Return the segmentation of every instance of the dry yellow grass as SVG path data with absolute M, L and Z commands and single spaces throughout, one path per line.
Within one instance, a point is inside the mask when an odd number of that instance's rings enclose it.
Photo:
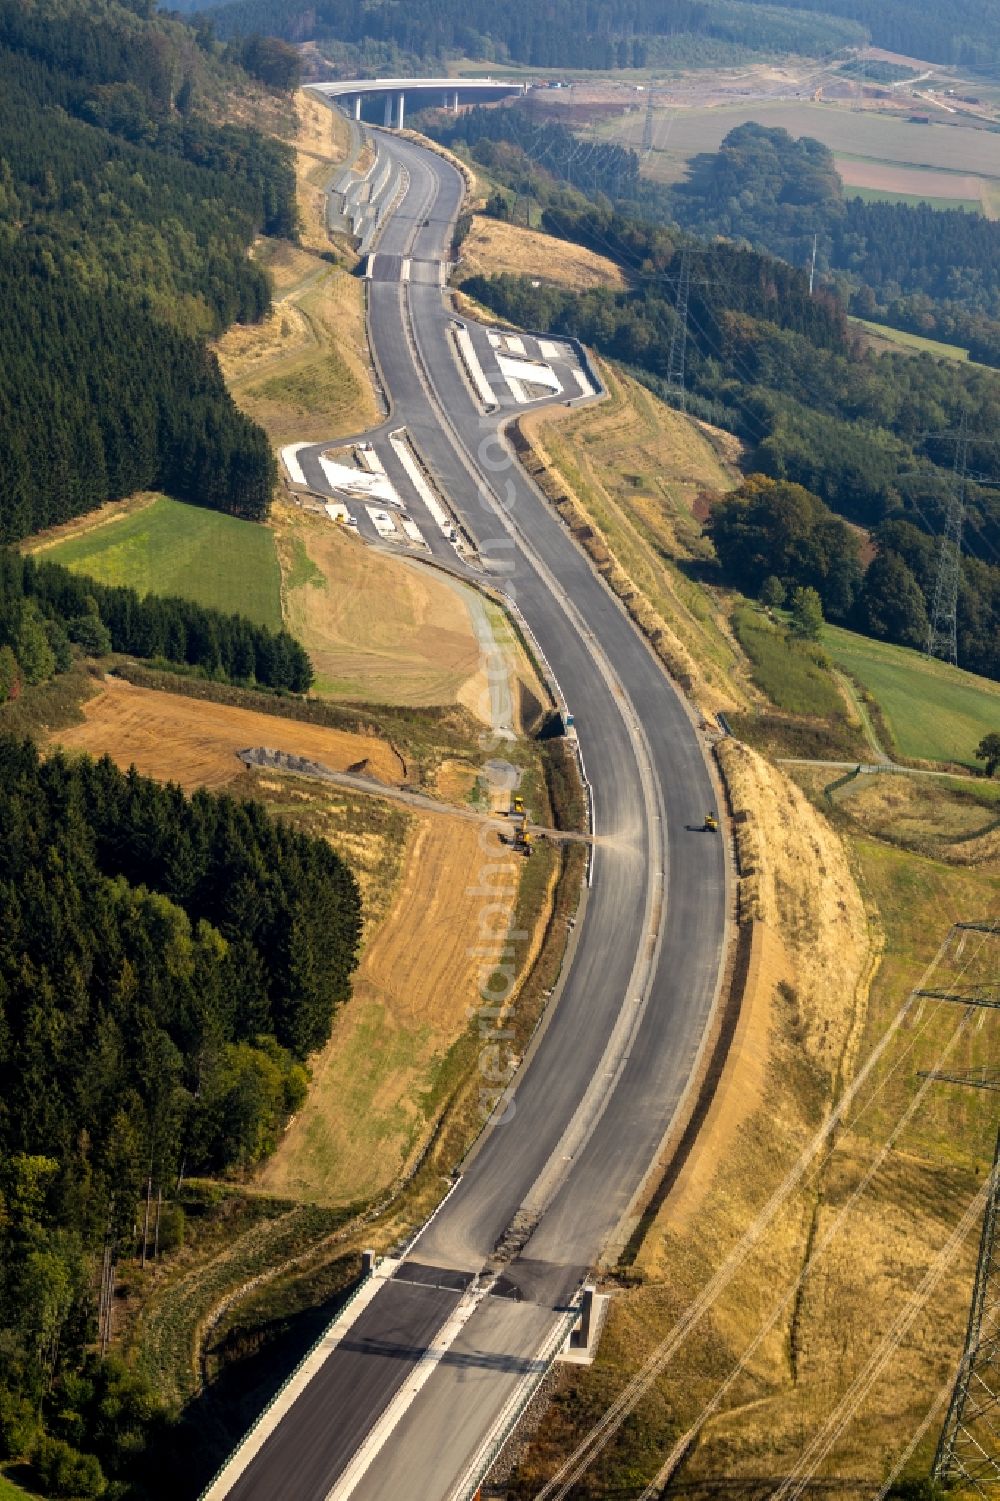
M 530 276 L 546 282 L 578 291 L 601 287 L 620 291 L 628 284 L 616 263 L 585 248 L 540 232 L 476 214 L 470 230 L 461 247 L 461 276 L 502 272 Z
M 294 139 L 301 246 L 279 241 L 259 241 L 255 253 L 273 275 L 275 300 L 272 312 L 260 325 L 233 327 L 215 344 L 227 386 L 244 411 L 262 425 L 276 447 L 292 441 L 316 441 L 366 429 L 382 415 L 376 396 L 368 353 L 362 284 L 345 269 L 319 257 L 332 248 L 325 221 L 325 185 L 347 152 L 348 122 L 307 92 L 296 94 L 298 128 Z
M 300 89 L 295 96 L 297 127 L 292 143 L 294 147 L 302 243 L 309 250 L 322 251 L 330 247 L 325 221 L 325 187 L 336 168 L 346 158 L 350 137 L 348 122 L 340 113 L 320 101 L 315 95 Z
M 692 1439 L 673 1481 L 688 1498 L 758 1498 L 785 1477 L 808 1481 L 802 1453 L 842 1403 L 846 1421 L 818 1458 L 819 1481 L 804 1494 L 828 1495 L 827 1482 L 852 1501 L 870 1498 L 903 1450 L 956 1361 L 970 1295 L 976 1226 L 902 1343 L 890 1344 L 892 1326 L 977 1192 L 995 1133 L 995 1115 L 980 1093 L 920 1084 L 917 1070 L 936 1066 L 977 1067 L 996 1053 L 989 1022 L 964 1028 L 955 1007 L 924 1005 L 904 1023 L 824 1149 L 790 1188 L 764 1232 L 740 1243 L 895 1016 L 954 919 L 997 911 L 1000 877 L 958 869 L 862 838 L 845 843 L 781 771 L 738 742 L 726 741 L 719 751 L 736 817 L 740 916 L 756 933 L 749 992 L 716 1094 L 696 1143 L 635 1253 L 644 1284 L 616 1299 L 595 1371 L 561 1392 L 525 1470 L 529 1488 L 599 1415 L 652 1349 L 670 1333 L 728 1256 L 742 1249 L 740 1261 L 625 1430 L 580 1486 L 581 1498 L 618 1494 L 653 1474 L 683 1435 Z M 888 1354 L 885 1375 L 868 1396 L 852 1396 L 854 1381 L 882 1349 Z M 962 977 L 971 985 L 996 970 L 996 946 Z M 937 1433 L 932 1425 L 910 1472 L 925 1473 Z M 960 962 L 972 964 L 977 940 L 971 937 Z
M 476 1006 L 483 962 L 476 955 L 484 903 L 468 876 L 487 861 L 517 865 L 518 857 L 501 845 L 495 832 L 483 837 L 478 826 L 445 817 L 413 815 L 403 877 L 388 916 L 364 952 L 350 1000 L 338 1016 L 329 1044 L 314 1062 L 309 1098 L 258 1179 L 259 1188 L 283 1196 L 335 1205 L 373 1196 L 390 1185 L 402 1172 L 421 1142 L 429 1121 L 422 1101 L 432 1089 L 449 1049 L 468 1029 L 467 1008 Z M 511 880 L 488 910 L 489 931 L 498 931 L 512 910 L 517 881 Z
M 629 377 L 611 367 L 600 366 L 610 397 L 599 407 L 570 411 L 552 406 L 522 418 L 519 425 L 524 443 L 523 458 L 566 522 L 654 646 L 670 672 L 705 712 L 737 707 L 743 702 L 739 652 L 724 616 L 708 592 L 686 578 L 678 565 L 707 553 L 697 512 L 699 492 L 731 489 L 737 480 L 727 452 L 715 434 L 670 408 Z
M 85 751 L 97 757 L 106 753 L 123 769 L 134 763 L 141 773 L 158 779 L 176 781 L 188 791 L 200 786 L 219 788 L 236 779 L 245 769 L 237 757 L 238 750 L 262 746 L 304 756 L 334 770 L 356 769 L 385 783 L 398 783 L 405 771 L 398 756 L 385 741 L 262 713 L 135 686 L 118 678 L 107 678 L 103 690 L 83 706 L 84 723 L 57 732 L 52 741 L 68 751 Z
M 486 723 L 491 718 L 482 647 L 472 616 L 475 611 L 482 629 L 488 624 L 499 651 L 506 658 L 515 708 L 543 697 L 527 659 L 500 613 L 470 589 L 423 566 L 379 553 L 326 519 L 287 503 L 276 504 L 273 517 L 283 575 L 283 611 L 288 628 L 308 648 L 316 673 L 316 691 L 325 696 L 419 706 L 461 704 Z

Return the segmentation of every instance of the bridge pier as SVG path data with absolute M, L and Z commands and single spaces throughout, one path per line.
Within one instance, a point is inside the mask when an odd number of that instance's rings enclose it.
M 384 126 L 388 129 L 392 124 L 392 108 L 393 98 L 391 94 L 386 94 L 384 104 Z
M 362 117 L 362 96 L 359 94 L 353 98 L 353 117 L 355 121 L 360 121 Z
M 399 130 L 404 129 L 404 109 L 405 107 L 404 94 L 401 90 L 397 97 L 397 116 L 396 125 Z

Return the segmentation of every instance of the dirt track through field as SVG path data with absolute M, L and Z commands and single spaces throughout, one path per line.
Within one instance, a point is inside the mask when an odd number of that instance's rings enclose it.
M 78 750 L 97 756 L 107 753 L 123 769 L 134 763 L 142 774 L 179 783 L 186 791 L 198 787 L 220 788 L 244 772 L 236 752 L 249 747 L 264 746 L 311 758 L 338 771 L 355 770 L 384 783 L 398 783 L 404 773 L 399 757 L 388 743 L 373 736 L 357 735 L 272 715 L 139 687 L 115 678 L 107 678 L 101 692 L 83 706 L 84 723 L 58 732 L 51 741 L 69 751 Z

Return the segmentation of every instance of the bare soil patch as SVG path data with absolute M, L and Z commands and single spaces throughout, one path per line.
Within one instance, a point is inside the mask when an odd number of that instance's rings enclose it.
M 283 574 L 284 613 L 288 627 L 310 653 L 317 675 L 316 690 L 325 696 L 364 699 L 370 702 L 421 705 L 460 703 L 466 683 L 474 689 L 481 666 L 481 649 L 461 594 L 430 570 L 411 566 L 371 549 L 326 519 L 286 504 L 275 508 L 275 522 Z
M 403 772 L 398 756 L 385 741 L 238 708 L 138 687 L 116 678 L 107 678 L 102 691 L 83 706 L 84 723 L 58 731 L 49 744 L 98 756 L 108 753 L 123 770 L 133 763 L 141 773 L 161 780 L 177 782 L 188 791 L 200 786 L 222 788 L 245 770 L 236 753 L 241 749 L 263 745 L 310 758 L 334 770 L 356 770 L 385 783 L 398 783 Z
M 983 185 L 981 178 L 956 172 L 940 171 L 873 161 L 863 161 L 840 158 L 836 161 L 838 172 L 846 186 L 869 188 L 907 195 L 921 195 L 929 198 L 952 198 L 975 201 L 980 198 Z

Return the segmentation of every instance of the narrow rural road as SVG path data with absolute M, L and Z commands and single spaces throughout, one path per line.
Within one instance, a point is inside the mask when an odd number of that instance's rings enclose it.
M 490 567 L 490 581 L 511 595 L 549 662 L 575 720 L 593 797 L 595 845 L 571 960 L 555 1009 L 515 1081 L 503 1119 L 484 1132 L 451 1193 L 390 1276 L 366 1290 L 358 1315 L 332 1334 L 205 1494 L 209 1501 L 326 1501 L 414 1496 L 429 1501 L 471 1495 L 495 1445 L 566 1329 L 570 1302 L 638 1195 L 697 1066 L 720 983 L 726 926 L 727 882 L 724 840 L 688 831 L 718 802 L 703 745 L 687 707 L 620 606 L 515 459 L 503 434 L 516 410 L 482 329 L 473 331 L 497 407 L 482 412 L 454 353 L 452 312 L 439 282 L 463 192 L 462 178 L 447 162 L 411 141 L 383 134 L 382 146 L 405 167 L 409 185 L 382 233 L 370 288 L 370 330 L 392 411 L 375 440 L 401 425 Z M 411 515 L 425 519 L 418 495 L 406 496 Z

